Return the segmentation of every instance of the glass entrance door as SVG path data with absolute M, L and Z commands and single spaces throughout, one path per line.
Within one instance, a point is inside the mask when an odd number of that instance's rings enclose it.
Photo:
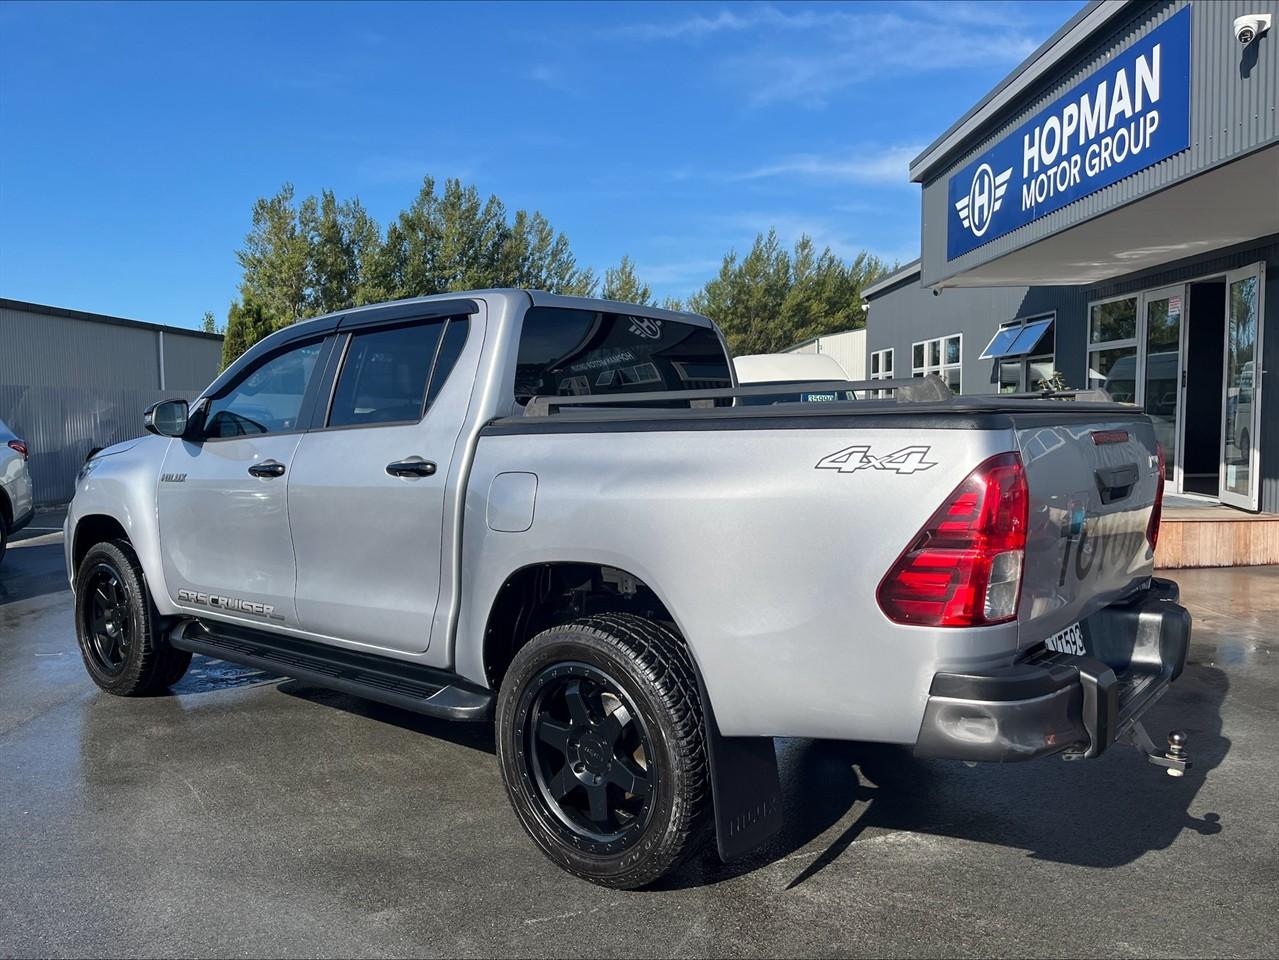
M 1157 438 L 1163 449 L 1169 489 L 1179 490 L 1181 481 L 1181 453 L 1178 442 L 1179 421 L 1182 408 L 1182 342 L 1186 301 L 1184 285 L 1146 292 L 1142 298 L 1142 395 L 1144 409 L 1153 422 Z
M 1223 422 L 1221 452 L 1220 497 L 1222 502 L 1249 510 L 1257 510 L 1259 499 L 1258 452 L 1257 448 L 1260 417 L 1262 306 L 1264 263 L 1227 273 L 1224 360 Z

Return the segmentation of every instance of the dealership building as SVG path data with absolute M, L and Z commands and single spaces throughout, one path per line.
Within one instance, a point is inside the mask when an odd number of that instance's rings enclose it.
M 1028 392 L 1056 379 L 1068 387 L 1105 387 L 1115 398 L 1141 405 L 1155 421 L 1167 458 L 1169 491 L 1248 511 L 1279 512 L 1279 275 L 1279 4 L 1277 0 L 1099 0 L 1084 8 L 911 163 L 910 176 L 922 186 L 921 259 L 867 289 L 866 373 L 872 378 L 940 374 L 960 393 Z
M 67 503 L 73 494 L 76 474 L 89 452 L 142 434 L 142 410 L 154 401 L 172 396 L 193 399 L 216 377 L 221 365 L 222 336 L 198 331 L 22 301 L 0 298 L 0 419 L 28 443 L 30 468 L 37 507 Z

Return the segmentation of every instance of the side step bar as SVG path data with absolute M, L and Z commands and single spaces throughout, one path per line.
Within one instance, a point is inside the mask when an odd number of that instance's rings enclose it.
M 172 632 L 168 641 L 178 649 L 248 666 L 424 714 L 453 720 L 488 721 L 494 716 L 495 695 L 492 691 L 472 684 L 451 673 L 418 664 L 224 624 L 197 620 L 180 623 Z

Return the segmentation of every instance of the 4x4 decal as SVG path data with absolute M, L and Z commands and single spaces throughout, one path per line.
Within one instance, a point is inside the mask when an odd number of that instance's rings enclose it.
M 868 469 L 906 474 L 911 474 L 934 467 L 937 462 L 926 460 L 930 446 L 909 446 L 882 456 L 873 456 L 868 445 L 854 445 L 842 449 L 824 457 L 816 464 L 815 469 L 825 469 L 836 470 L 842 473 L 850 473 Z

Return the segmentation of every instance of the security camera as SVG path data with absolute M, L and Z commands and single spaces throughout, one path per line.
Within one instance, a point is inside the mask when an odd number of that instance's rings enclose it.
M 1236 18 L 1233 22 L 1233 28 L 1235 37 L 1241 44 L 1246 45 L 1252 43 L 1255 38 L 1269 29 L 1272 21 L 1272 14 L 1251 14 Z

